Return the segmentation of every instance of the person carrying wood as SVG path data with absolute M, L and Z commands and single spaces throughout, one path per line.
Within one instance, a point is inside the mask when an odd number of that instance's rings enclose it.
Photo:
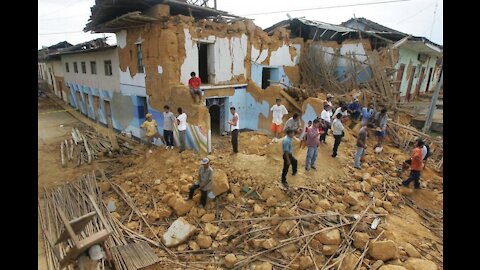
M 420 180 L 421 170 L 423 169 L 423 165 L 422 152 L 421 150 L 425 143 L 421 140 L 417 140 L 416 145 L 416 146 L 412 151 L 411 155 L 410 162 L 404 162 L 406 163 L 410 163 L 410 176 L 406 180 L 402 182 L 403 187 L 408 187 L 411 182 L 414 181 L 414 188 L 416 189 L 420 189 Z
M 196 189 L 200 189 L 201 193 L 200 204 L 200 208 L 204 208 L 206 206 L 207 198 L 208 193 L 212 191 L 213 183 L 213 170 L 210 166 L 208 158 L 203 158 L 201 162 L 201 166 L 199 170 L 199 180 L 192 185 L 189 190 L 189 194 L 187 200 L 191 200 Z
M 194 100 L 194 102 L 199 103 L 201 102 L 202 94 L 200 88 L 201 83 L 201 79 L 198 77 L 197 77 L 195 72 L 191 72 L 191 77 L 188 82 L 188 83 L 192 97 Z M 197 102 L 196 96 L 198 96 L 198 100 Z
M 152 119 L 152 114 L 148 113 L 146 115 L 146 120 L 141 126 L 145 131 L 145 138 L 150 148 L 148 153 L 152 153 L 152 151 L 151 147 L 153 146 L 155 138 L 161 139 L 163 142 L 163 138 L 159 133 L 157 129 L 157 124 L 156 120 Z
M 281 182 L 282 183 L 284 187 L 288 187 L 288 184 L 286 178 L 290 164 L 292 167 L 292 175 L 295 175 L 297 172 L 297 161 L 294 157 L 293 154 L 293 150 L 292 139 L 294 136 L 295 131 L 293 130 L 287 130 L 287 133 L 283 140 L 282 145 L 283 161 L 284 161 L 282 173 Z

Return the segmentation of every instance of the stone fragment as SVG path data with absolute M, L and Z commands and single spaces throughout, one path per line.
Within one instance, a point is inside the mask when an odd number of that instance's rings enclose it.
M 187 222 L 184 218 L 180 217 L 172 223 L 172 224 L 164 234 L 163 237 L 163 241 L 166 246 L 169 247 L 175 246 L 184 242 L 192 235 L 196 227 L 192 225 Z

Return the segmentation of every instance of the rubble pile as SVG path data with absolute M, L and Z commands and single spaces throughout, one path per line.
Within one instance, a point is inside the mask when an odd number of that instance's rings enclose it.
M 209 199 L 205 208 L 199 208 L 200 193 L 196 193 L 191 201 L 185 201 L 189 188 L 198 178 L 198 155 L 188 151 L 174 156 L 158 150 L 144 161 L 107 181 L 119 190 L 105 188 L 103 196 L 105 205 L 109 199 L 117 201 L 117 209 L 112 216 L 130 230 L 142 235 L 152 243 L 157 243 L 157 255 L 165 262 L 201 269 L 245 269 L 253 266 L 257 269 L 287 268 L 294 269 L 320 269 L 327 266 L 342 269 L 413 269 L 408 262 L 418 258 L 434 265 L 442 265 L 441 256 L 426 249 L 420 254 L 411 244 L 398 242 L 386 229 L 386 217 L 407 206 L 414 207 L 425 219 L 425 226 L 431 228 L 441 225 L 442 213 L 416 206 L 407 197 L 400 193 L 399 185 L 401 181 L 397 169 L 408 156 L 403 152 L 391 151 L 387 146 L 381 154 L 368 154 L 360 172 L 349 165 L 344 166 L 343 177 L 340 171 L 338 178 L 320 179 L 305 186 L 297 186 L 286 190 L 276 181 L 261 181 L 245 170 L 239 170 L 230 162 L 228 152 L 221 152 L 208 156 L 215 172 L 214 185 L 215 200 Z M 133 215 L 132 207 L 117 197 L 123 193 L 128 194 L 141 215 Z M 345 144 L 344 149 L 353 161 L 354 147 Z M 164 170 L 152 170 L 154 164 L 165 166 Z M 161 237 L 163 248 L 155 239 Z M 174 260 L 169 253 L 176 254 Z

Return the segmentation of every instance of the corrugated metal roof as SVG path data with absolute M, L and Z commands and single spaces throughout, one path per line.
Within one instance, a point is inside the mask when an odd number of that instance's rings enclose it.
M 304 19 L 302 18 L 296 18 L 296 20 L 298 20 L 304 24 L 323 29 L 326 29 L 335 31 L 343 33 L 350 32 L 357 32 L 354 29 L 342 26 L 326 23 L 318 21 Z

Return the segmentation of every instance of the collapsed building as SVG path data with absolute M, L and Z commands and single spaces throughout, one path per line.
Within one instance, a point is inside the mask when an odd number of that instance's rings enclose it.
M 100 33 L 116 33 L 117 46 L 110 46 L 103 40 L 95 40 L 65 48 L 48 56 L 55 65 L 55 76 L 58 82 L 52 82 L 55 93 L 94 121 L 137 138 L 143 138 L 143 131 L 140 127 L 147 113 L 151 113 L 161 129 L 163 125 L 163 106 L 168 104 L 174 113 L 179 106 L 188 114 L 187 147 L 202 152 L 211 152 L 212 135 L 228 132 L 229 107 L 235 106 L 240 116 L 242 129 L 268 131 L 271 121 L 270 108 L 278 97 L 282 97 L 289 112 L 300 112 L 303 123 L 313 119 L 322 112 L 322 96 L 318 92 L 347 93 L 354 89 L 373 89 L 380 97 L 379 104 L 390 104 L 396 106 L 397 101 L 407 101 L 416 95 L 432 90 L 439 74 L 435 70 L 442 48 L 424 38 L 413 37 L 379 25 L 362 18 L 336 25 L 298 18 L 283 21 L 263 30 L 250 20 L 219 10 L 178 1 L 155 0 L 142 2 L 123 0 L 112 3 L 97 0 L 85 30 Z M 188 83 L 192 71 L 202 79 L 203 104 L 195 104 L 189 94 Z M 178 145 L 178 130 L 173 136 Z

